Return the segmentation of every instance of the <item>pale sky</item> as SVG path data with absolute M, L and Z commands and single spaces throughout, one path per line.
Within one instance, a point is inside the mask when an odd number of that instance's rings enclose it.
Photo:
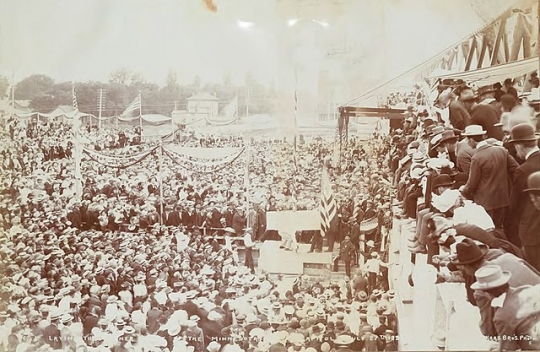
M 177 71 L 180 83 L 189 83 L 197 73 L 205 81 L 220 81 L 226 72 L 231 72 L 235 83 L 242 83 L 247 71 L 252 71 L 258 79 L 266 83 L 271 81 L 292 58 L 283 48 L 283 33 L 294 35 L 293 26 L 287 27 L 287 19 L 303 18 L 296 28 L 306 27 L 299 39 L 303 44 L 300 50 L 301 64 L 308 65 L 324 57 L 326 50 L 309 37 L 333 30 L 331 37 L 340 30 L 351 26 L 357 30 L 358 56 L 363 58 L 363 68 L 371 79 L 387 79 L 432 56 L 476 29 L 502 11 L 507 1 L 501 0 L 458 0 L 448 1 L 424 0 L 318 0 L 325 3 L 325 10 L 312 10 L 290 4 L 318 2 L 310 0 L 215 0 L 218 10 L 214 13 L 207 10 L 202 0 L 0 0 L 0 73 L 10 78 L 14 70 L 16 82 L 33 73 L 47 74 L 58 81 L 108 80 L 110 73 L 118 68 L 125 68 L 138 72 L 149 81 L 164 85 L 169 69 Z M 277 8 L 277 4 L 290 1 L 287 15 Z M 330 5 L 335 2 L 346 3 L 346 11 L 339 11 Z M 253 22 L 253 26 L 247 29 L 238 27 L 238 21 Z M 311 18 L 328 26 L 305 25 Z M 308 70 L 306 75 L 315 74 Z

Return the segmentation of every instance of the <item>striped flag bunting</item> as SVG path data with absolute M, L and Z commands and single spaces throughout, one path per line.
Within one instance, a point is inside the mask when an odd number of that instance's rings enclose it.
M 330 230 L 330 224 L 332 220 L 337 214 L 337 205 L 333 193 L 330 181 L 329 173 L 327 168 L 323 166 L 321 181 L 321 198 L 320 205 L 321 227 L 321 235 L 324 237 L 326 233 Z

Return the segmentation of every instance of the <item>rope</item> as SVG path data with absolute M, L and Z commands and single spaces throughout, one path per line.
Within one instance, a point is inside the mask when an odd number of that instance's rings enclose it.
M 122 165 L 114 165 L 105 163 L 99 160 L 90 154 L 87 150 L 83 150 L 83 154 L 84 152 L 91 160 L 108 167 L 120 169 L 124 169 L 134 165 L 141 162 L 151 154 L 154 154 L 155 150 L 160 147 L 158 146 L 152 149 L 147 153 L 140 158 L 130 163 Z
M 198 171 L 198 172 L 207 174 L 211 173 L 215 173 L 220 171 L 224 169 L 233 163 L 241 156 L 245 149 L 244 147 L 231 161 L 226 163 L 222 166 L 216 169 L 215 169 L 208 171 Z M 164 148 L 163 149 L 164 154 L 168 156 L 172 161 L 180 166 L 185 169 L 188 170 L 192 171 L 193 169 L 186 166 L 179 161 L 174 158 L 175 154 L 171 152 Z

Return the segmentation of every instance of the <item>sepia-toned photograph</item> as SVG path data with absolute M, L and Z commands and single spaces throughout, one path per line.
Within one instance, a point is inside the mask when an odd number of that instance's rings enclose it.
M 0 0 L 0 352 L 344 352 L 377 351 L 540 351 L 540 1 L 534 0 L 97 0 Z

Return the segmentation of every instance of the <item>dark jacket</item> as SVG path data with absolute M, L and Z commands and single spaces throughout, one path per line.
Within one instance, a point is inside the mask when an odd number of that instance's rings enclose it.
M 488 144 L 484 144 L 476 150 L 471 163 L 471 171 L 463 192 L 467 197 L 471 199 L 476 203 L 484 207 L 487 211 L 503 207 L 510 205 L 510 184 L 514 176 L 519 165 L 509 154 L 505 148 Z

